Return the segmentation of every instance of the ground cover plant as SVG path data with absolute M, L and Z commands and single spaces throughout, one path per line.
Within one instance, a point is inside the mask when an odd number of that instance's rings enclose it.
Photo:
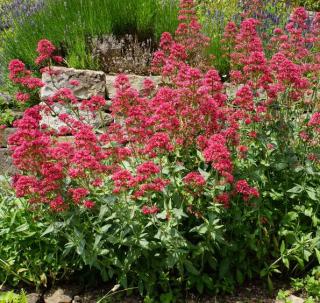
M 60 89 L 43 104 L 30 107 L 15 125 L 18 129 L 10 139 L 14 163 L 20 171 L 13 179 L 12 185 L 18 198 L 27 203 L 25 210 L 36 224 L 44 220 L 45 231 L 31 235 L 28 241 L 48 241 L 45 245 L 49 251 L 57 249 L 44 272 L 47 281 L 60 278 L 73 271 L 75 267 L 86 270 L 82 278 L 88 280 L 98 272 L 104 280 L 112 281 L 124 288 L 135 287 L 147 301 L 180 302 L 187 291 L 208 292 L 231 292 L 235 286 L 255 277 L 263 277 L 271 289 L 274 275 L 299 275 L 320 262 L 319 205 L 319 129 L 320 13 L 316 14 L 311 25 L 307 25 L 308 14 L 302 7 L 294 10 L 285 28 L 276 28 L 268 46 L 264 45 L 257 29 L 259 21 L 248 17 L 238 26 L 233 22 L 227 23 L 223 42 L 229 47 L 230 75 L 234 90 L 227 94 L 217 70 L 208 65 L 205 54 L 210 41 L 202 32 L 196 17 L 195 3 L 191 0 L 180 0 L 179 25 L 174 35 L 163 33 L 158 51 L 153 55 L 152 72 L 162 75 L 162 84 L 158 88 L 148 77 L 141 92 L 132 89 L 126 75 L 118 75 L 115 85 L 117 92 L 111 107 L 114 122 L 108 129 L 97 131 L 80 117 L 80 109 L 96 115 L 106 102 L 101 96 L 79 102 L 70 89 Z M 16 97 L 21 102 L 29 102 L 43 84 L 20 60 L 16 59 L 9 63 L 10 78 L 20 90 Z M 38 42 L 36 63 L 42 72 L 52 73 L 51 65 L 63 62 L 54 45 L 45 39 Z M 65 125 L 56 131 L 41 122 L 42 111 L 56 115 Z M 52 106 L 57 102 L 66 106 L 73 115 L 56 113 Z M 0 273 L 13 281 L 18 278 L 6 267 L 1 267 Z M 72 133 L 73 141 L 60 141 L 59 136 Z M 4 231 L 9 240 L 1 249 L 8 251 L 13 241 Z M 270 58 L 266 57 L 265 47 L 273 52 Z M 29 253 L 39 253 L 35 246 Z M 56 270 L 54 275 L 48 275 L 52 268 Z

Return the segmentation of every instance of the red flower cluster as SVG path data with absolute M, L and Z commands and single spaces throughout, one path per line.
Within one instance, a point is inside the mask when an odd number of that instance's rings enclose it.
M 259 193 L 257 189 L 249 186 L 249 185 L 246 180 L 238 180 L 236 184 L 236 191 L 241 194 L 244 200 L 247 201 L 251 198 L 254 197 L 259 197 Z
M 55 56 L 54 53 L 56 50 L 55 46 L 48 40 L 44 39 L 43 39 L 38 42 L 37 51 L 39 55 L 38 56 L 35 61 L 36 64 L 39 65 L 47 62 L 52 59 L 53 61 L 57 63 L 61 63 L 63 60 L 64 59 L 60 56 Z
M 200 173 L 196 172 L 189 172 L 183 179 L 183 181 L 184 183 L 192 188 L 197 188 L 202 187 L 206 184 L 206 180 L 205 179 Z
M 31 71 L 26 69 L 24 63 L 17 59 L 13 59 L 9 64 L 9 77 L 12 82 L 16 84 L 18 84 L 23 88 L 32 91 L 43 86 L 44 86 L 44 84 L 39 78 L 33 77 Z M 30 97 L 31 96 L 27 93 L 19 92 L 17 95 L 17 100 L 24 102 L 28 101 L 28 97 Z
M 155 205 L 154 205 L 150 207 L 149 207 L 145 205 L 141 208 L 143 209 L 141 210 L 144 215 L 153 215 L 158 213 L 159 212 L 159 208 Z

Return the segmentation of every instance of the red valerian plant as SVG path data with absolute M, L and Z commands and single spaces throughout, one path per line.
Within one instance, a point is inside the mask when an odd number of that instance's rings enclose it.
M 165 206 L 158 201 L 163 192 L 175 186 L 171 181 L 176 160 L 183 169 L 179 175 L 188 193 L 192 188 L 197 193 L 199 188 L 206 186 L 211 189 L 211 204 L 215 201 L 215 195 L 221 193 L 217 186 L 224 183 L 227 190 L 234 186 L 232 148 L 238 144 L 237 133 L 239 125 L 236 121 L 229 121 L 234 111 L 227 106 L 222 82 L 216 70 L 212 69 L 202 70 L 190 66 L 188 59 L 195 59 L 194 52 L 199 45 L 205 45 L 208 39 L 200 33 L 200 26 L 196 20 L 193 1 L 181 1 L 180 21 L 182 21 L 177 31 L 177 42 L 168 33 L 164 33 L 160 42 L 160 49 L 154 56 L 153 69 L 161 73 L 164 81 L 170 83 L 156 89 L 156 85 L 149 79 L 145 80 L 144 89 L 142 93 L 131 88 L 127 75 L 118 75 L 115 85 L 117 92 L 116 96 L 112 101 L 112 113 L 115 121 L 105 133 L 97 134 L 92 127 L 81 119 L 78 109 L 95 113 L 107 103 L 102 97 L 93 97 L 89 100 L 78 101 L 71 90 L 66 88 L 59 89 L 41 105 L 28 109 L 21 120 L 16 122 L 17 132 L 10 140 L 13 152 L 14 163 L 22 173 L 15 176 L 14 186 L 19 196 L 28 196 L 31 203 L 48 203 L 52 209 L 59 211 L 68 208 L 72 204 L 93 205 L 86 202 L 88 198 L 94 200 L 96 179 L 113 184 L 112 192 L 125 198 L 141 200 L 146 210 L 145 200 L 153 208 L 155 204 L 160 210 Z M 37 50 L 40 54 L 36 61 L 38 65 L 53 60 L 60 62 L 53 54 L 56 48 L 47 40 L 40 40 Z M 23 83 L 30 80 L 30 71 L 26 71 L 22 62 L 13 60 L 10 64 L 11 79 L 17 83 Z M 204 156 L 204 167 L 211 167 L 217 173 L 208 180 L 197 171 L 198 166 L 191 163 L 197 149 Z M 65 126 L 56 131 L 41 123 L 41 112 L 50 112 L 64 122 Z M 55 102 L 68 107 L 76 117 L 57 113 L 53 110 Z M 59 135 L 70 132 L 74 138 L 72 142 L 60 142 Z M 50 72 L 50 64 L 41 72 Z M 39 87 L 43 85 L 40 79 L 35 79 L 40 83 Z
M 85 214 L 95 214 L 105 206 L 111 213 L 109 218 L 119 217 L 106 226 L 112 229 L 121 221 L 121 243 L 113 239 L 109 245 L 127 245 L 125 249 L 127 257 L 127 248 L 139 250 L 141 259 L 150 253 L 149 272 L 161 272 L 164 267 L 169 277 L 174 265 L 182 279 L 188 271 L 187 283 L 198 285 L 200 276 L 206 286 L 210 287 L 212 270 L 223 285 L 257 274 L 265 266 L 266 260 L 279 254 L 278 241 L 288 241 L 283 234 L 279 235 L 275 227 L 295 204 L 288 201 L 297 197 L 291 186 L 306 175 L 319 173 L 319 56 L 319 12 L 315 17 L 309 31 L 306 26 L 306 12 L 300 8 L 295 10 L 286 29 L 276 29 L 271 58 L 267 57 L 257 30 L 259 22 L 252 18 L 244 20 L 239 29 L 233 22 L 227 25 L 225 37 L 231 47 L 231 68 L 230 77 L 234 91 L 228 92 L 217 71 L 200 60 L 203 48 L 208 44 L 195 17 L 195 3 L 191 0 L 180 0 L 180 22 L 175 37 L 164 32 L 160 41 L 160 48 L 153 56 L 152 71 L 161 75 L 162 82 L 157 84 L 147 77 L 140 92 L 131 87 L 128 76 L 119 74 L 114 84 L 116 91 L 111 107 L 113 122 L 107 129 L 96 129 L 82 116 L 81 111 L 89 112 L 97 117 L 106 104 L 105 98 L 96 96 L 80 102 L 71 89 L 61 88 L 41 103 L 26 110 L 22 119 L 15 122 L 16 132 L 10 139 L 13 160 L 19 172 L 12 180 L 17 196 L 26 198 L 35 206 L 46 203 L 55 212 L 86 210 Z M 44 85 L 18 60 L 13 60 L 9 66 L 11 80 L 23 88 L 16 98 L 22 102 Z M 43 73 L 53 73 L 52 62 L 62 62 L 54 56 L 55 48 L 48 40 L 41 40 L 38 47 L 39 56 L 37 60 Z M 57 130 L 43 124 L 42 113 L 55 115 L 64 125 Z M 126 224 L 132 226 L 133 233 L 124 241 L 122 237 L 129 229 L 123 230 L 122 217 L 128 213 Z M 167 255 L 164 263 L 153 271 L 158 250 Z M 56 103 L 67 108 L 69 114 L 56 112 Z M 134 272 L 130 267 L 120 266 L 125 275 Z M 232 274 L 236 268 L 236 277 L 225 283 L 225 277 Z M 62 137 L 67 134 L 73 135 L 68 141 Z M 224 225 L 224 240 L 221 236 L 222 229 L 221 220 Z M 268 253 L 275 242 L 274 253 Z M 303 179 L 302 183 L 305 187 L 309 180 Z M 141 231 L 141 238 L 137 237 L 137 230 Z M 309 195 L 316 200 L 314 191 Z M 312 184 L 319 182 L 312 178 Z M 260 275 L 270 274 L 269 270 Z
M 234 160 L 245 159 L 248 152 L 247 144 L 259 134 L 251 126 L 248 132 L 241 125 L 256 125 L 269 120 L 269 109 L 281 93 L 291 98 L 281 98 L 289 106 L 289 100 L 298 99 L 306 95 L 311 84 L 304 74 L 310 71 L 318 73 L 317 56 L 307 65 L 299 65 L 285 49 L 284 45 L 280 45 L 280 50 L 269 61 L 264 55 L 261 41 L 256 31 L 259 22 L 253 19 L 243 21 L 239 30 L 232 24 L 227 25 L 227 37 L 233 43 L 235 51 L 230 55 L 233 68 L 231 75 L 235 82 L 244 84 L 236 93 L 234 99 L 229 102 L 220 78 L 216 70 L 202 66 L 202 70 L 189 65 L 195 58 L 194 52 L 199 45 L 205 46 L 208 41 L 201 33 L 195 14 L 193 1 L 182 1 L 179 19 L 181 23 L 176 31 L 177 41 L 168 33 L 163 34 L 160 43 L 160 50 L 154 54 L 153 69 L 161 74 L 164 84 L 158 88 L 150 79 L 146 79 L 141 93 L 130 87 L 127 75 L 118 75 L 115 85 L 117 93 L 112 103 L 112 113 L 115 121 L 105 133 L 99 134 L 81 118 L 79 109 L 97 113 L 107 102 L 99 96 L 79 102 L 70 89 L 62 88 L 44 101 L 45 105 L 38 105 L 26 111 L 22 120 L 16 122 L 17 132 L 10 140 L 15 164 L 22 173 L 15 176 L 14 185 L 19 196 L 28 196 L 31 202 L 49 203 L 53 209 L 60 210 L 84 201 L 88 197 L 94 200 L 94 190 L 97 179 L 114 186 L 113 193 L 124 195 L 126 199 L 147 199 L 150 204 L 158 203 L 159 194 L 169 187 L 174 186 L 171 179 L 172 159 L 177 160 L 184 169 L 183 183 L 189 187 L 207 186 L 212 194 L 212 201 L 218 201 L 226 194 L 217 188 L 222 185 L 226 191 L 235 190 L 243 195 L 244 201 L 259 196 L 258 190 L 249 186 L 246 180 L 236 181 Z M 289 46 L 301 49 L 301 58 L 309 54 L 306 43 L 318 43 L 318 18 L 316 16 L 312 30 L 304 44 L 293 35 L 302 35 L 306 18 L 301 9 L 297 9 L 287 27 L 289 34 L 287 38 Z M 36 89 L 44 85 L 40 79 L 33 77 L 20 60 L 13 60 L 9 66 L 11 80 L 30 89 Z M 61 58 L 53 55 L 55 48 L 49 40 L 41 40 L 37 49 L 38 53 L 37 64 L 50 63 L 42 72 L 50 72 L 51 61 L 62 62 Z M 197 149 L 203 156 L 203 166 L 216 172 L 208 181 L 200 173 L 194 172 L 199 167 L 191 163 Z M 56 131 L 41 123 L 41 112 L 50 112 L 58 117 L 65 125 Z M 56 113 L 53 109 L 56 102 L 69 108 L 75 116 Z M 71 142 L 59 142 L 59 136 L 70 132 L 75 139 Z M 28 99 L 28 94 L 20 92 L 16 98 L 23 102 Z M 266 100 L 256 102 L 264 91 L 267 96 Z M 87 193 L 81 199 L 76 193 Z

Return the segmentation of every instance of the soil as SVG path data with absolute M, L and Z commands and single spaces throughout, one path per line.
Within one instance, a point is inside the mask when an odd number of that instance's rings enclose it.
M 276 295 L 279 288 L 286 289 L 290 287 L 284 282 L 277 283 L 278 288 L 271 293 L 259 282 L 255 282 L 243 286 L 235 291 L 235 294 L 231 295 L 204 296 L 200 297 L 192 294 L 187 294 L 186 299 L 178 300 L 177 303 L 271 303 L 275 302 Z M 63 293 L 73 298 L 73 303 L 95 303 L 107 294 L 113 286 L 109 285 L 103 287 L 83 289 L 77 285 L 67 285 L 57 285 L 50 291 L 43 292 L 41 299 L 36 303 L 43 303 L 45 298 L 51 295 L 57 289 L 63 289 Z M 105 300 L 102 302 L 119 303 L 143 303 L 143 298 L 136 296 L 124 296 L 121 294 L 115 294 L 109 297 L 109 301 Z

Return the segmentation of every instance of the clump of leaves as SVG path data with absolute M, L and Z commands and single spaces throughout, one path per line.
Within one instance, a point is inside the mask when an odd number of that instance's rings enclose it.
M 8 292 L 0 292 L 0 303 L 27 303 L 27 298 L 25 293 L 23 289 L 20 294 L 17 294 L 12 291 Z

